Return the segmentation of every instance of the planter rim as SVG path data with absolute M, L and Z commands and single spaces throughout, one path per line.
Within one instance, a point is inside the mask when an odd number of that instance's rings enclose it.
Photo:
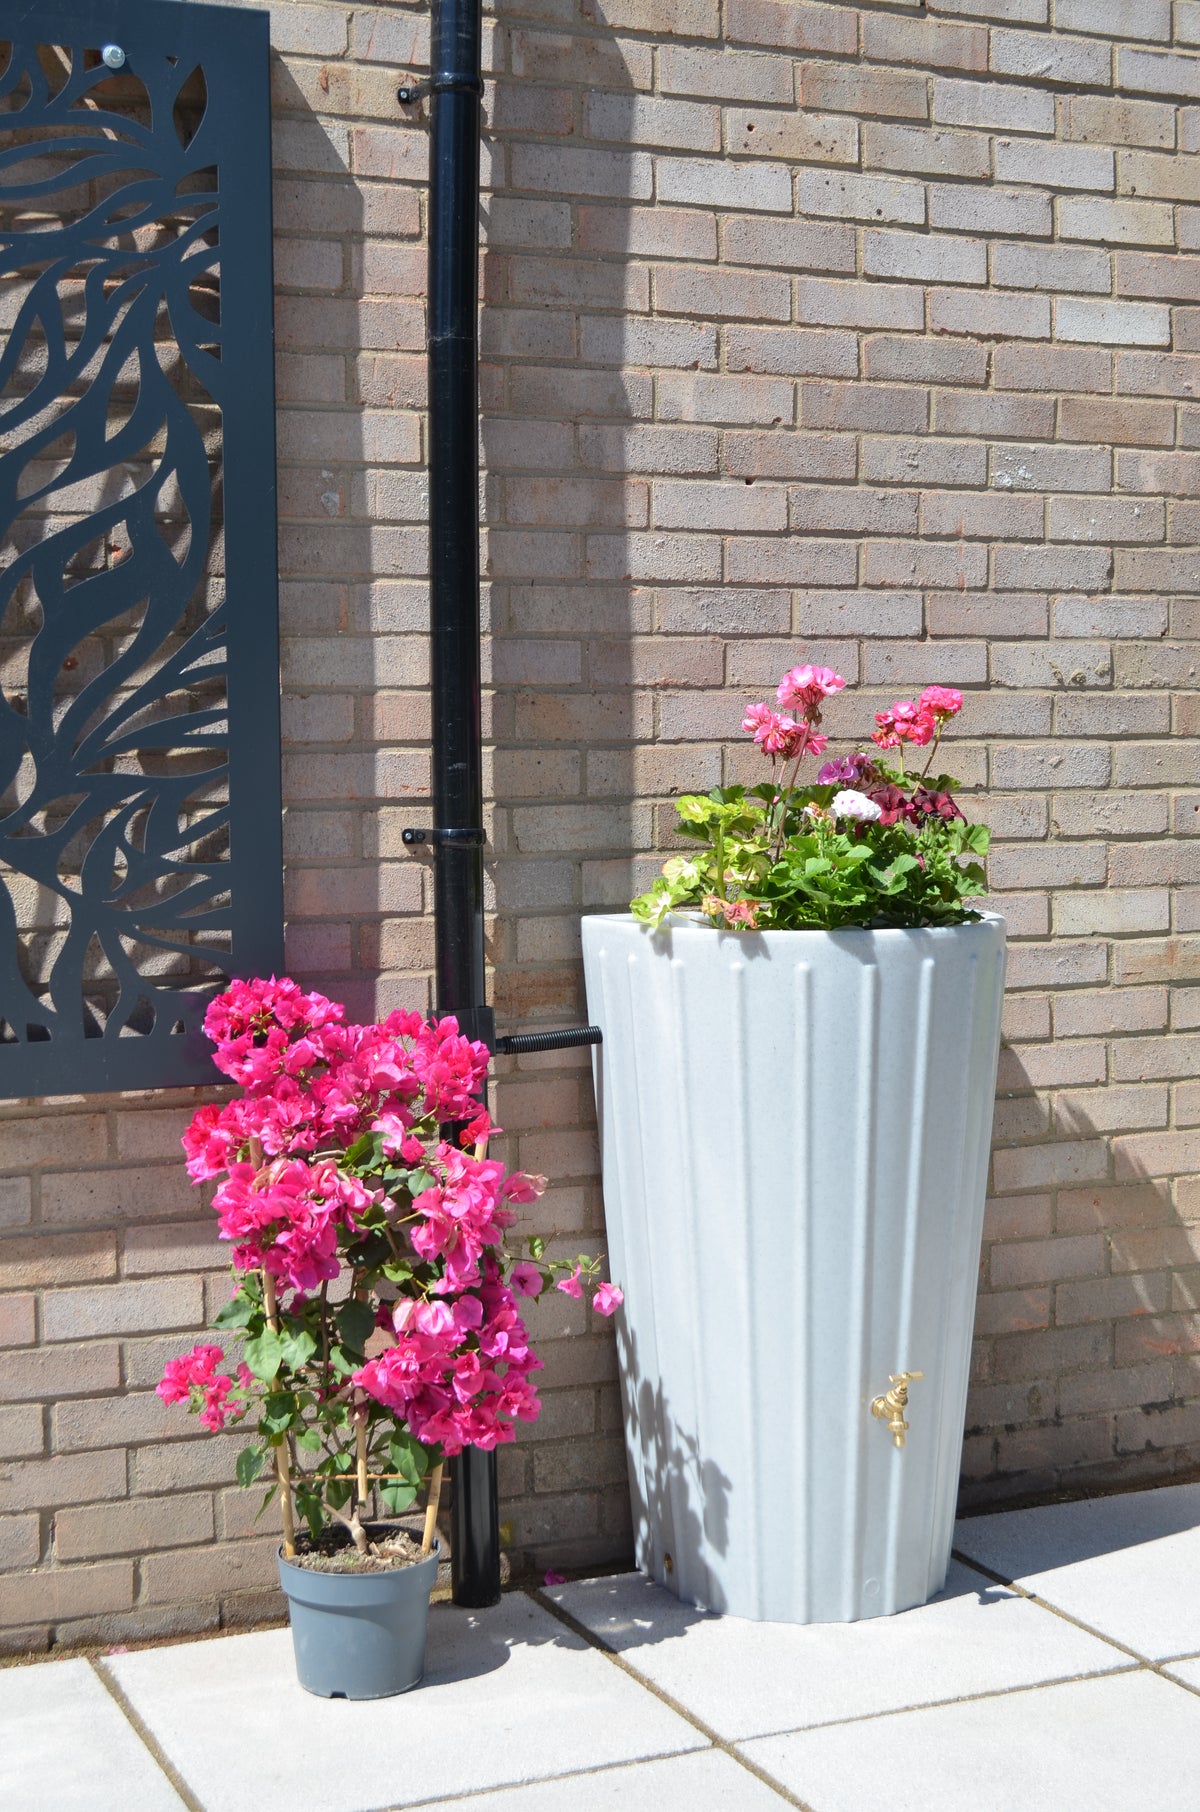
M 583 913 L 584 920 L 602 920 L 627 923 L 652 937 L 665 930 L 675 934 L 725 937 L 749 943 L 772 939 L 797 937 L 830 939 L 859 938 L 909 939 L 915 937 L 945 939 L 977 932 L 985 926 L 997 926 L 1003 931 L 1007 924 L 1002 915 L 990 911 L 981 913 L 979 918 L 947 926 L 848 926 L 833 930 L 811 927 L 774 928 L 757 931 L 742 931 L 696 922 L 682 913 L 672 913 L 660 926 L 652 927 L 626 912 Z

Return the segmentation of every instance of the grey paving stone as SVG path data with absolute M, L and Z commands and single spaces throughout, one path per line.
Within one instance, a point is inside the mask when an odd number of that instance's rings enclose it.
M 1172 1662 L 1165 1670 L 1171 1677 L 1200 1692 L 1200 1655 Z
M 706 1747 L 698 1732 L 525 1596 L 511 1593 L 495 1610 L 474 1613 L 438 1605 L 431 1612 L 425 1683 L 408 1695 L 369 1702 L 326 1701 L 304 1693 L 295 1679 L 289 1630 L 270 1631 L 120 1656 L 106 1663 L 206 1812 L 293 1812 L 301 1804 L 325 1812 L 367 1812 Z
M 68 1660 L 0 1670 L 0 1805 L 18 1812 L 127 1812 L 136 1805 L 138 1812 L 185 1812 L 181 1800 L 109 1693 L 84 1660 Z
M 1127 1666 L 1121 1653 L 964 1567 L 953 1565 L 946 1592 L 928 1605 L 895 1616 L 851 1624 L 796 1626 L 756 1623 L 694 1611 L 638 1573 L 554 1588 L 549 1595 L 650 1680 L 728 1741 Z
M 1187 1485 L 962 1520 L 956 1528 L 955 1547 L 1144 1657 L 1156 1660 L 1200 1652 L 1200 1592 L 1181 1587 L 1200 1573 L 1200 1485 Z
M 421 1812 L 608 1812 L 617 1807 L 629 1812 L 667 1805 L 690 1805 L 700 1812 L 775 1812 L 790 1803 L 727 1755 L 713 1749 L 702 1753 L 620 1767 L 474 1796 L 467 1800 L 440 1800 Z
M 752 1742 L 744 1752 L 817 1812 L 1022 1812 L 1195 1812 L 1200 1800 L 1192 1758 L 1200 1741 L 1200 1699 L 1145 1670 L 1013 1693 Z

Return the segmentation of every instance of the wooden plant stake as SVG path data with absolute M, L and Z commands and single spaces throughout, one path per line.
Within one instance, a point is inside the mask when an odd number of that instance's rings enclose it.
M 366 1408 L 365 1403 L 358 1414 L 355 1433 L 357 1468 L 357 1493 L 359 1504 L 366 1506 L 369 1494 L 368 1471 L 368 1454 Z
M 433 1544 L 443 1476 L 443 1464 L 440 1460 L 435 1466 L 430 1477 L 429 1495 L 426 1510 L 422 1546 L 422 1553 L 427 1554 L 431 1552 Z

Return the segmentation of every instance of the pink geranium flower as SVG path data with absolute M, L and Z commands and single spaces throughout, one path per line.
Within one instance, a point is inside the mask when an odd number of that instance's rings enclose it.
M 919 703 L 921 707 L 943 721 L 956 714 L 963 708 L 963 694 L 955 689 L 936 686 L 929 686 L 921 693 Z
M 829 668 L 821 666 L 802 665 L 794 668 L 783 676 L 777 690 L 778 702 L 786 708 L 797 709 L 807 716 L 812 715 L 812 721 L 819 721 L 820 706 L 824 699 L 842 689 L 846 683 L 844 678 Z

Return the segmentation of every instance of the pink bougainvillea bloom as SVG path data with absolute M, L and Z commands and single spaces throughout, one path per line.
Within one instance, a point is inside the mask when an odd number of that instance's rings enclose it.
M 565 1576 L 552 1569 L 548 1569 L 544 1575 L 544 1584 L 549 1587 L 561 1585 L 566 1583 Z
M 622 1290 L 609 1282 L 602 1282 L 595 1291 L 592 1306 L 600 1314 L 610 1316 L 620 1306 L 624 1299 Z
M 510 1276 L 510 1284 L 514 1291 L 521 1295 L 533 1298 L 539 1296 L 544 1286 L 544 1278 L 541 1269 L 531 1262 L 523 1261 L 513 1266 Z
M 569 1277 L 559 1280 L 556 1285 L 557 1290 L 576 1299 L 582 1299 L 583 1289 L 581 1279 L 581 1267 L 577 1264 Z
M 921 693 L 919 704 L 923 709 L 934 714 L 937 718 L 944 720 L 958 713 L 963 707 L 963 694 L 955 689 L 936 686 L 929 686 Z
M 201 1343 L 189 1353 L 167 1362 L 162 1378 L 155 1391 L 165 1403 L 175 1403 L 188 1400 L 193 1386 L 202 1388 L 210 1383 L 218 1365 L 224 1358 L 224 1350 L 218 1345 Z
M 844 678 L 827 667 L 806 664 L 794 668 L 783 676 L 777 690 L 778 701 L 782 706 L 800 710 L 807 715 L 814 712 L 818 713 L 823 699 L 842 689 L 846 683 Z
M 480 1143 L 486 1143 L 491 1135 L 501 1133 L 503 1129 L 493 1123 L 487 1110 L 483 1108 L 463 1130 L 460 1141 L 464 1146 L 473 1146 Z

